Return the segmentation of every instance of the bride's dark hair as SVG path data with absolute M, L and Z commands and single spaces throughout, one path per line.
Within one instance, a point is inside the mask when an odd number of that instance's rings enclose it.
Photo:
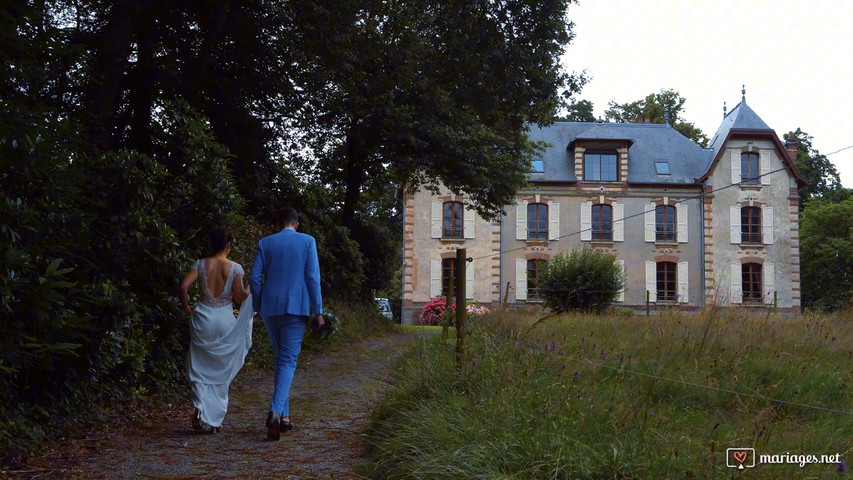
M 227 226 L 217 226 L 211 231 L 209 239 L 210 241 L 210 246 L 212 254 L 216 254 L 224 249 L 228 243 L 233 241 L 233 237 Z

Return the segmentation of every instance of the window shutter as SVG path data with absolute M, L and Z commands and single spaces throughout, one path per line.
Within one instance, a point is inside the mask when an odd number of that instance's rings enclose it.
M 742 287 L 742 268 L 740 263 L 732 263 L 730 266 L 730 277 L 731 275 L 730 283 L 730 303 L 735 304 L 742 304 L 743 300 Z
M 650 302 L 656 302 L 656 263 L 652 261 L 645 261 L 645 288 L 649 295 L 648 297 Z
M 775 286 L 775 267 L 774 263 L 767 263 L 763 265 L 764 289 L 765 295 L 764 302 L 767 304 L 773 304 L 774 300 Z
M 625 265 L 624 260 L 616 260 L 616 263 L 619 267 L 622 275 L 624 281 L 625 278 Z M 617 301 L 624 302 L 625 300 L 625 289 L 627 285 L 625 285 L 620 290 L 617 297 Z
M 591 233 L 592 224 L 591 221 L 591 203 L 587 202 L 580 204 L 580 210 L 581 230 L 580 235 L 581 237 L 581 241 L 590 241 L 592 236 Z
M 474 293 L 474 263 L 472 262 L 466 265 L 466 299 L 474 299 L 473 291 Z
M 430 298 L 435 298 L 441 296 L 441 282 L 442 268 L 441 259 L 432 259 L 430 265 Z
M 553 202 L 548 205 L 549 226 L 548 237 L 549 240 L 558 240 L 560 237 L 560 215 L 559 210 L 560 204 Z
M 526 202 L 521 201 L 517 203 L 517 207 L 516 236 L 517 240 L 527 240 L 527 206 Z
M 688 221 L 687 217 L 688 207 L 683 201 L 676 204 L 677 228 L 677 241 L 680 243 L 688 243 Z
M 644 218 L 645 230 L 644 230 L 646 242 L 655 242 L 656 234 L 656 223 L 655 210 L 656 206 L 654 203 L 644 204 Z
M 770 156 L 764 151 L 759 151 L 759 166 L 761 178 L 761 185 L 771 185 L 771 174 L 772 168 L 769 160 Z
M 613 228 L 613 241 L 624 241 L 624 204 L 618 203 L 613 203 L 613 217 L 614 221 Z
M 773 244 L 774 240 L 774 230 L 773 226 L 774 220 L 773 206 L 766 206 L 762 208 L 762 219 L 763 241 L 764 244 Z
M 685 262 L 679 262 L 677 266 L 677 284 L 679 300 L 682 303 L 689 303 L 688 288 L 689 290 L 688 273 L 688 262 L 684 261 Z
M 741 152 L 737 150 L 731 150 L 731 180 L 733 184 L 739 184 L 741 181 Z
M 474 210 L 465 205 L 464 212 L 464 238 L 469 239 L 475 238 L 475 228 L 476 214 Z
M 527 300 L 527 263 L 525 259 L 516 259 L 516 300 Z
M 730 208 L 730 237 L 731 243 L 736 244 L 740 244 L 742 236 L 741 233 L 741 207 L 738 205 L 731 205 Z
M 442 211 L 443 203 L 434 200 L 431 204 L 431 238 L 442 238 Z

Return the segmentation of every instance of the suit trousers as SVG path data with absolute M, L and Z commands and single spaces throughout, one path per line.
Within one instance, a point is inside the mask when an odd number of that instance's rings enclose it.
M 274 384 L 275 388 L 271 402 L 270 411 L 278 413 L 282 417 L 289 417 L 289 393 L 292 383 L 307 324 L 307 316 L 286 315 L 272 316 L 263 320 L 271 341 L 275 360 Z

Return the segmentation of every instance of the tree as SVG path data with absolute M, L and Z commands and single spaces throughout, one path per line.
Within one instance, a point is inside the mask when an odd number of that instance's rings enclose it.
M 624 288 L 625 282 L 621 269 L 616 263 L 615 255 L 596 252 L 588 248 L 560 252 L 548 261 L 544 274 L 539 282 L 538 291 L 545 300 L 545 305 L 556 313 L 577 310 L 585 312 L 601 312 L 615 301 L 620 291 Z
M 676 90 L 663 90 L 659 93 L 649 94 L 643 99 L 623 104 L 619 104 L 612 100 L 608 104 L 609 108 L 605 112 L 605 121 L 626 123 L 631 122 L 667 123 L 686 137 L 703 147 L 707 146 L 709 139 L 703 132 L 692 124 L 681 119 L 681 113 L 686 99 L 680 95 Z
M 800 226 L 802 266 L 803 302 L 805 307 L 821 310 L 835 310 L 849 305 L 853 294 L 853 197 L 849 197 L 840 203 L 828 203 L 822 204 L 810 202 L 802 213 Z
M 440 182 L 456 193 L 467 193 L 480 214 L 494 216 L 513 200 L 516 190 L 526 182 L 530 161 L 537 148 L 524 134 L 527 123 L 549 123 L 560 100 L 559 90 L 577 91 L 584 80 L 561 72 L 558 56 L 572 37 L 572 24 L 566 21 L 566 9 L 571 0 L 548 2 L 435 2 L 415 0 L 394 3 L 328 0 L 303 5 L 296 13 L 306 57 L 316 60 L 310 91 L 317 92 L 300 115 L 299 127 L 310 133 L 311 143 L 325 181 L 340 188 L 342 195 L 342 224 L 352 227 L 366 189 L 388 183 L 412 187 L 434 187 Z
M 582 100 L 578 101 L 572 100 L 570 104 L 567 107 L 567 115 L 557 118 L 556 121 L 579 122 L 596 122 L 597 120 L 594 113 L 593 103 L 587 100 Z
M 825 203 L 839 203 L 852 195 L 850 190 L 842 187 L 839 174 L 835 166 L 825 156 L 820 154 L 812 145 L 813 137 L 798 128 L 786 135 L 786 141 L 795 141 L 797 145 L 797 155 L 796 166 L 803 175 L 812 183 L 800 188 L 800 211 L 802 212 L 809 200 L 819 200 Z

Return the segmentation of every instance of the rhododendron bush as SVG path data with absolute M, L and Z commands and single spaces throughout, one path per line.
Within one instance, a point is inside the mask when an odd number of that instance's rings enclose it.
M 422 325 L 440 325 L 443 317 L 446 311 L 446 298 L 442 296 L 434 298 L 427 303 L 422 310 L 421 321 Z M 478 306 L 471 304 L 466 304 L 466 310 L 469 318 L 489 312 L 488 308 L 484 306 Z M 455 316 L 456 303 L 451 303 L 450 308 L 450 313 L 451 317 Z

